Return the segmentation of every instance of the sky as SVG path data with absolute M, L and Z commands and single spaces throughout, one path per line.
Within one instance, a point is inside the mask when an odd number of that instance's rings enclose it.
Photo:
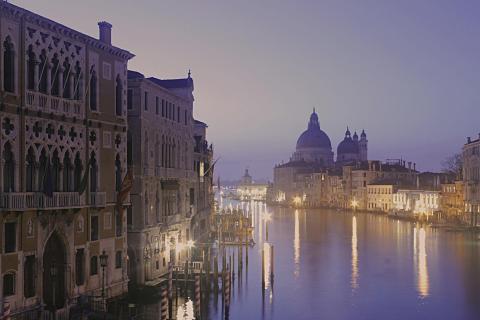
M 477 138 L 480 128 L 480 1 L 409 0 L 347 1 L 202 0 L 130 0 L 73 1 L 67 0 L 11 0 L 10 2 L 98 38 L 98 21 L 105 20 L 113 24 L 112 39 L 114 45 L 128 50 L 136 55 L 129 63 L 129 69 L 139 71 L 148 76 L 171 78 L 186 77 L 189 68 L 195 83 L 194 117 L 208 124 L 207 138 L 214 146 L 215 158 L 220 158 L 215 168 L 217 175 L 226 180 L 239 178 L 247 166 L 254 179 L 272 179 L 274 165 L 289 160 L 299 135 L 305 130 L 313 106 L 317 110 L 321 128 L 330 136 L 334 153 L 348 125 L 352 131 L 365 129 L 369 142 L 369 158 L 380 160 L 402 158 L 416 163 L 419 170 L 440 170 L 442 160 L 460 151 L 468 136 Z

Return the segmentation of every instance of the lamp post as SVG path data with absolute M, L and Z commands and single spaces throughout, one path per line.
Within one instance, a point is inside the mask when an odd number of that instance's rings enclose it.
M 53 260 L 49 270 L 51 279 L 52 281 L 52 303 L 53 311 L 52 309 L 54 320 L 56 317 L 56 291 L 55 293 L 56 285 L 57 269 L 55 260 Z
M 104 249 L 102 253 L 99 257 L 100 259 L 100 265 L 102 269 L 102 302 L 104 305 L 105 307 L 105 268 L 107 267 L 108 261 L 108 256 L 105 251 Z

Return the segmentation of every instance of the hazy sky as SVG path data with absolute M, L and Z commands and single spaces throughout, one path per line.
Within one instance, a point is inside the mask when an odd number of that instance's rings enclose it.
M 306 127 L 312 108 L 316 107 L 322 128 L 330 137 L 335 152 L 348 124 L 352 130 L 365 128 L 369 142 L 369 159 L 403 158 L 417 163 L 417 168 L 424 170 L 437 170 L 445 157 L 460 150 L 467 136 L 476 137 L 480 131 L 480 1 L 386 1 L 293 1 L 254 0 L 220 1 L 196 0 L 187 1 L 53 0 L 10 0 L 14 3 L 90 35 L 98 37 L 98 21 L 105 20 L 113 24 L 112 39 L 115 45 L 130 51 L 137 56 L 128 64 L 130 69 L 161 78 L 185 77 L 190 67 L 195 81 L 195 117 L 209 124 L 208 139 L 214 143 L 216 156 L 221 157 L 215 170 L 223 179 L 233 179 L 241 176 L 247 165 L 255 178 L 271 177 L 274 164 L 289 159 L 299 135 Z

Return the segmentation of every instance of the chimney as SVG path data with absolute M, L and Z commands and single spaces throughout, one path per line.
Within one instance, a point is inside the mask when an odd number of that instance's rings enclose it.
M 467 137 L 467 143 L 471 143 L 471 138 L 469 137 Z
M 413 170 L 416 171 L 416 163 L 413 163 Z
M 111 45 L 111 33 L 112 25 L 109 23 L 105 21 L 100 21 L 102 22 L 98 22 L 99 30 L 99 40 L 104 43 L 110 45 Z

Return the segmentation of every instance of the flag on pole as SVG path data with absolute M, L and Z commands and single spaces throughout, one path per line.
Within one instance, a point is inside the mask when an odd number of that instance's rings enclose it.
M 86 189 L 88 182 L 89 175 L 91 163 L 91 159 L 87 162 L 86 169 L 82 178 L 80 182 L 80 184 L 78 188 L 79 195 L 82 195 Z
M 133 177 L 130 166 L 129 168 L 128 166 L 127 172 L 122 182 L 120 189 L 117 194 L 117 206 L 121 206 L 126 199 L 129 194 L 131 189 L 133 186 Z

